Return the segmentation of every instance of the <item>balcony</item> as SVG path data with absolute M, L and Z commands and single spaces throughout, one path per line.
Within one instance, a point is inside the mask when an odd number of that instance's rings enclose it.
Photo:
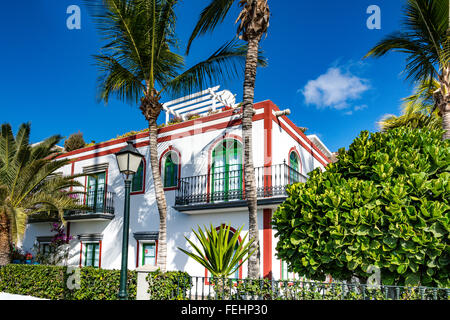
M 77 201 L 79 205 L 83 205 L 88 208 L 85 210 L 69 210 L 65 212 L 64 216 L 66 221 L 101 220 L 112 220 L 114 217 L 114 199 L 115 193 L 111 192 L 106 192 L 101 189 L 98 190 L 90 191 L 83 195 L 77 196 Z
M 208 209 L 247 207 L 243 167 L 237 170 L 217 172 L 197 176 L 182 178 L 180 180 L 180 187 L 177 191 L 175 201 L 175 209 L 182 212 L 207 210 Z M 307 177 L 294 169 L 285 163 L 276 165 L 255 168 L 255 180 L 257 191 L 258 205 L 270 205 L 282 203 L 287 198 L 286 187 L 291 184 L 299 182 L 306 182 Z
M 106 221 L 114 219 L 114 201 L 115 193 L 111 192 L 105 192 L 102 190 L 88 192 L 82 195 L 74 196 L 77 200 L 78 204 L 86 207 L 86 209 L 80 210 L 67 210 L 64 214 L 65 221 Z M 31 215 L 28 219 L 28 223 L 51 222 L 57 222 L 60 220 L 57 212 L 51 211 Z

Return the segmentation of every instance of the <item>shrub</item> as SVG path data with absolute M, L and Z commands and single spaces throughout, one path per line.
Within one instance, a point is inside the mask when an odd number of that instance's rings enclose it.
M 15 294 L 28 295 L 41 298 L 50 299 L 77 300 L 113 300 L 117 299 L 119 288 L 120 270 L 114 270 L 98 269 L 90 267 L 80 269 L 80 288 L 71 290 L 68 288 L 67 283 L 71 274 L 67 272 L 67 267 L 63 266 L 23 265 L 8 265 L 0 268 L 0 292 L 4 292 Z M 128 287 L 129 299 L 135 299 L 136 295 L 136 288 L 137 276 L 135 271 L 128 271 Z
M 5 292 L 13 294 L 28 295 L 40 298 L 51 299 L 64 299 L 66 291 L 64 279 L 65 275 L 65 268 L 56 266 L 23 265 L 8 265 L 0 268 L 0 292 Z
M 116 300 L 119 291 L 120 283 L 120 270 L 114 270 L 100 269 L 91 267 L 81 268 L 81 286 L 79 290 L 74 290 L 70 291 L 70 300 Z M 128 299 L 133 300 L 136 298 L 137 284 L 137 275 L 135 271 L 128 270 L 128 280 L 127 285 Z
M 450 167 L 450 140 L 442 141 L 442 132 L 416 129 L 398 128 L 387 132 L 371 134 L 365 130 L 356 138 L 347 151 L 339 150 L 338 161 L 328 166 L 325 172 L 318 170 L 311 172 L 309 181 L 287 187 L 288 198 L 274 214 L 273 224 L 279 238 L 277 246 L 278 258 L 287 261 L 291 271 L 304 275 L 309 279 L 322 280 L 330 273 L 335 279 L 348 280 L 354 276 L 364 280 L 369 277 L 368 268 L 373 265 L 379 268 L 382 284 L 416 285 L 448 287 L 450 283 L 449 229 Z
M 179 271 L 174 271 L 163 273 L 158 270 L 157 272 L 149 273 L 146 279 L 149 283 L 150 300 L 187 300 L 188 296 L 188 292 L 192 286 L 191 279 L 188 273 Z
M 70 135 L 68 139 L 65 140 L 64 147 L 66 152 L 70 152 L 79 149 L 84 148 L 86 144 L 83 137 L 83 134 L 79 132 L 79 133 L 74 134 Z

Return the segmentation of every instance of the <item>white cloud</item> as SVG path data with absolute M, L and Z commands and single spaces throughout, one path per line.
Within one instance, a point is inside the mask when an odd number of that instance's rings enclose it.
M 364 104 L 365 105 L 359 105 L 354 107 L 354 111 L 358 111 L 363 110 L 367 108 L 368 108 L 368 106 Z
M 351 101 L 360 99 L 363 93 L 370 89 L 369 81 L 361 78 L 352 74 L 348 71 L 344 74 L 340 67 L 331 67 L 325 74 L 321 75 L 315 80 L 310 80 L 301 91 L 305 98 L 305 102 L 310 105 L 314 105 L 318 108 L 327 108 L 327 107 L 339 110 L 347 109 L 352 107 Z M 367 107 L 366 105 L 355 106 L 354 111 L 361 110 Z

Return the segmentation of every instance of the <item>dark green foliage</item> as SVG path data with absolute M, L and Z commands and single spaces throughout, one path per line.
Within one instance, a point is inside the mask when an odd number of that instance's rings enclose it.
M 65 140 L 64 147 L 66 152 L 70 152 L 79 149 L 84 148 L 86 144 L 83 137 L 83 134 L 79 132 L 80 133 L 73 134 L 69 136 L 70 137 Z
M 50 299 L 77 300 L 115 300 L 119 291 L 120 270 L 114 270 L 98 269 L 90 267 L 80 269 L 81 277 L 80 289 L 76 289 L 70 290 L 67 285 L 69 278 L 73 273 L 67 272 L 67 267 L 58 266 L 30 265 L 8 265 L 0 268 L 0 292 L 5 292 L 13 294 L 28 295 L 41 298 Z M 128 276 L 128 285 L 129 299 L 135 299 L 136 295 L 136 281 L 137 277 L 135 271 L 129 271 Z
M 319 281 L 272 281 L 268 279 L 262 279 L 258 280 L 244 280 L 232 286 L 228 285 L 228 288 L 236 288 L 233 290 L 223 290 L 233 293 L 225 299 L 240 300 L 446 300 L 450 299 L 450 290 L 425 287 L 386 286 L 372 287 L 363 284 L 349 283 L 336 283 L 338 282 L 327 283 Z
M 441 141 L 442 131 L 399 128 L 382 133 L 371 134 L 364 130 L 354 141 L 347 152 L 343 149 L 339 150 L 338 162 L 328 166 L 325 172 L 313 171 L 308 182 L 290 186 L 287 191 L 289 196 L 274 214 L 273 224 L 279 238 L 277 246 L 278 257 L 288 262 L 290 270 L 315 280 L 323 280 L 328 273 L 339 280 L 349 280 L 353 275 L 364 281 L 372 274 L 367 274 L 368 267 L 372 265 L 380 268 L 382 284 L 438 286 L 450 287 L 449 270 L 450 255 L 449 251 L 450 141 Z
M 69 293 L 70 300 L 116 300 L 119 291 L 120 277 L 120 270 L 114 270 L 100 269 L 91 267 L 81 268 L 81 288 L 78 290 L 74 290 Z M 130 300 L 134 300 L 136 297 L 137 283 L 137 275 L 135 271 L 128 270 L 128 279 L 127 286 L 128 296 Z
M 159 272 L 149 273 L 146 279 L 149 283 L 150 300 L 186 300 L 188 297 L 188 292 L 192 286 L 191 279 L 188 273 L 179 271 L 174 271 L 163 273 Z

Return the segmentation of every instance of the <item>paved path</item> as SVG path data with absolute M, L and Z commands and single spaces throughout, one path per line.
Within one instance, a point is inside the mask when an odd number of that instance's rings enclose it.
M 22 295 L 12 294 L 0 292 L 0 300 L 46 300 L 48 299 L 43 299 L 30 296 L 26 296 Z

